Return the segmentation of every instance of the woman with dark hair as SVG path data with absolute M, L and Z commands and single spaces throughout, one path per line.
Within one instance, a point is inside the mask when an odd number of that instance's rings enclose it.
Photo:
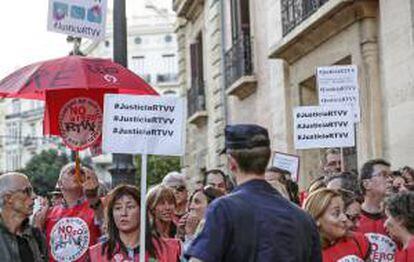
M 180 231 L 182 231 L 184 241 L 183 246 L 184 250 L 189 247 L 195 238 L 201 231 L 204 225 L 205 220 L 204 219 L 207 207 L 213 200 L 219 197 L 224 195 L 222 191 L 217 189 L 212 186 L 207 186 L 201 189 L 194 191 L 189 200 L 189 205 L 188 212 L 180 221 Z
M 108 196 L 106 212 L 106 219 L 107 239 L 103 242 L 96 245 L 90 248 L 89 253 L 90 261 L 104 262 L 127 261 L 139 261 L 140 243 L 139 235 L 140 229 L 140 195 L 137 187 L 129 185 L 120 185 L 111 191 Z M 160 262 L 175 262 L 179 261 L 181 250 L 179 241 L 174 239 L 166 239 L 160 238 L 158 234 L 152 229 L 146 218 L 147 223 L 146 228 L 146 239 L 145 243 L 146 249 L 146 261 L 151 258 L 156 259 Z
M 407 181 L 400 171 L 394 171 L 391 173 L 392 181 L 392 192 L 395 193 L 400 193 L 408 190 L 406 186 L 407 185 Z
M 344 211 L 345 215 L 347 218 L 346 224 L 347 230 L 351 233 L 356 231 L 359 225 L 359 220 L 361 212 L 361 205 L 362 201 L 363 201 L 361 197 L 355 193 L 351 191 L 343 189 L 338 189 L 338 191 L 341 195 L 342 199 L 344 202 Z
M 385 212 L 387 219 L 384 224 L 385 227 L 391 237 L 396 240 L 402 245 L 402 249 L 397 251 L 395 257 L 395 262 L 408 262 L 414 260 L 414 192 L 404 192 L 393 195 L 385 201 Z
M 316 222 L 320 236 L 321 244 L 323 251 L 323 262 L 349 261 L 363 261 L 369 257 L 370 246 L 367 238 L 358 233 L 349 234 L 346 223 L 347 219 L 344 210 L 344 202 L 340 193 L 334 190 L 324 188 L 315 191 L 309 195 L 304 204 L 304 208 L 313 218 Z
M 406 182 L 405 186 L 408 190 L 413 191 L 414 191 L 414 171 L 411 167 L 407 166 L 406 166 L 404 167 L 403 167 L 401 172 Z

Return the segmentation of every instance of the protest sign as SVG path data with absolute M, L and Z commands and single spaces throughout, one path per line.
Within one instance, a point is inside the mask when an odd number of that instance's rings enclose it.
M 358 71 L 357 66 L 353 65 L 337 65 L 339 66 L 319 67 L 317 69 L 317 80 L 319 92 L 319 106 L 328 106 L 343 105 L 353 107 L 355 122 L 359 122 L 360 118 L 359 93 L 358 80 Z
M 107 7 L 107 0 L 49 0 L 48 23 L 47 27 L 49 31 L 52 31 L 78 37 L 83 37 L 98 40 L 103 40 L 105 37 L 106 17 Z
M 182 98 L 166 96 L 162 97 L 158 96 L 142 96 L 128 95 L 106 94 L 104 100 L 103 142 L 103 152 L 138 154 L 169 155 L 183 155 L 183 140 L 184 102 Z
M 312 106 L 306 107 L 296 107 L 294 111 L 294 143 L 296 149 L 325 148 L 350 147 L 355 146 L 355 140 L 354 117 L 352 109 L 349 107 L 337 106 L 324 107 Z
M 77 97 L 70 100 L 63 105 L 59 113 L 58 122 L 60 134 L 65 144 L 73 150 L 78 151 L 86 148 L 97 142 L 101 135 L 102 125 L 102 111 L 100 105 L 95 100 L 85 97 Z
M 300 163 L 299 156 L 295 155 L 278 152 L 275 152 L 273 156 L 272 162 L 272 166 L 280 168 L 286 170 L 290 172 L 292 177 L 292 180 L 297 182 L 299 177 L 299 167 Z

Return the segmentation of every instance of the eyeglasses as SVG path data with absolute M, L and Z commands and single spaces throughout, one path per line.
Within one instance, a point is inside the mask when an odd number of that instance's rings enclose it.
M 30 186 L 24 188 L 22 189 L 18 189 L 11 192 L 19 192 L 23 193 L 27 196 L 32 196 L 34 193 L 33 188 Z
M 377 173 L 373 173 L 371 176 L 371 178 L 374 177 L 378 177 L 389 178 L 391 177 L 391 173 L 390 173 L 386 171 L 381 171 Z

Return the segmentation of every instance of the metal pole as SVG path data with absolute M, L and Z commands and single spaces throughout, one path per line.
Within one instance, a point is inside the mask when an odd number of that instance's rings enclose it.
M 341 146 L 340 150 L 341 166 L 341 172 L 345 172 L 345 161 L 343 149 Z
M 139 261 L 145 261 L 145 245 L 146 219 L 146 196 L 147 168 L 147 156 L 146 154 L 142 154 L 141 161 L 141 200 L 140 207 L 141 205 L 140 220 L 140 248 Z
M 113 32 L 114 40 L 113 57 L 115 62 L 120 64 L 125 67 L 127 67 L 127 36 L 126 13 L 126 5 L 125 0 L 113 0 Z M 135 184 L 135 168 L 133 162 L 133 156 L 126 154 L 113 154 L 113 164 L 109 170 L 112 176 L 112 186 L 122 183 Z

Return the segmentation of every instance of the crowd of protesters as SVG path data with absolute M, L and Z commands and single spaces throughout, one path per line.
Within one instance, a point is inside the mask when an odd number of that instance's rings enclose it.
M 408 166 L 392 172 L 390 163 L 382 159 L 372 159 L 363 164 L 360 172 L 344 172 L 340 152 L 335 149 L 328 149 L 319 177 L 312 181 L 307 189 L 301 192 L 289 171 L 268 165 L 271 154 L 269 136 L 266 129 L 257 125 L 228 125 L 225 130 L 225 148 L 222 153 L 227 157 L 229 174 L 219 169 L 207 170 L 200 179 L 190 185 L 189 178 L 178 172 L 168 173 L 160 184 L 150 188 L 147 193 L 145 252 L 146 261 L 173 262 L 182 261 L 227 262 L 280 261 L 392 261 L 401 262 L 414 261 L 414 170 Z M 31 261 L 139 261 L 140 245 L 140 202 L 139 188 L 131 185 L 120 185 L 108 192 L 103 188 L 92 167 L 82 166 L 78 171 L 74 162 L 62 167 L 57 183 L 57 190 L 51 193 L 51 198 L 40 202 L 41 208 L 32 215 L 36 197 L 26 174 L 11 172 L 0 175 L 0 261 L 10 262 Z

